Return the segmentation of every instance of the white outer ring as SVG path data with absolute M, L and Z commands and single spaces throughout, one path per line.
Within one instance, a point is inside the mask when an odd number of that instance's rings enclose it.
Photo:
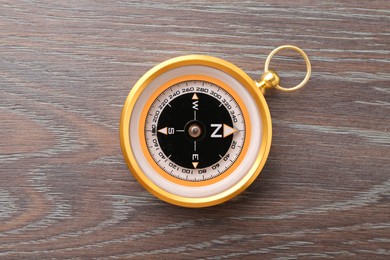
M 152 181 L 155 185 L 172 194 L 183 197 L 196 198 L 208 197 L 219 194 L 227 190 L 240 181 L 248 172 L 253 165 L 260 151 L 262 131 L 262 118 L 260 112 L 256 103 L 244 86 L 228 74 L 220 70 L 206 66 L 198 65 L 196 66 L 184 66 L 170 70 L 162 74 L 150 82 L 141 93 L 135 104 L 130 120 L 130 125 L 129 129 L 131 149 L 138 164 L 145 176 Z M 194 187 L 180 185 L 172 182 L 166 179 L 156 172 L 144 156 L 140 140 L 139 125 L 145 123 L 140 121 L 141 113 L 145 108 L 144 106 L 152 94 L 161 86 L 170 80 L 190 74 L 195 74 L 208 76 L 220 80 L 232 88 L 240 97 L 243 102 L 246 106 L 249 114 L 251 124 L 251 132 L 252 134 L 247 153 L 239 166 L 228 176 L 220 181 L 206 186 Z

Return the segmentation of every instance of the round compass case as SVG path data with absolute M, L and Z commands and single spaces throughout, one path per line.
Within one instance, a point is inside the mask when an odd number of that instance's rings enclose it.
M 270 148 L 272 135 L 270 114 L 266 101 L 253 80 L 239 68 L 224 60 L 209 56 L 199 55 L 188 55 L 166 61 L 149 70 L 133 87 L 125 103 L 122 113 L 120 125 L 120 135 L 122 150 L 130 170 L 139 182 L 154 195 L 163 200 L 177 205 L 189 207 L 201 207 L 215 205 L 230 199 L 240 193 L 254 181 L 265 164 Z
M 276 49 L 271 53 L 266 62 L 267 72 L 263 76 L 261 82 L 256 82 L 238 67 L 224 60 L 215 57 L 202 55 L 187 55 L 168 60 L 154 67 L 141 77 L 132 89 L 125 102 L 122 112 L 120 124 L 120 141 L 124 157 L 132 174 L 145 188 L 157 197 L 167 202 L 184 207 L 203 207 L 215 205 L 231 199 L 247 188 L 260 173 L 266 162 L 271 145 L 272 133 L 270 112 L 263 94 L 265 89 L 272 87 L 285 91 L 302 87 L 310 75 L 310 63 L 303 51 L 294 46 L 282 46 L 278 48 L 294 48 L 303 55 L 307 64 L 308 72 L 303 82 L 294 88 L 286 89 L 279 86 L 277 73 L 267 71 L 271 56 L 281 49 Z

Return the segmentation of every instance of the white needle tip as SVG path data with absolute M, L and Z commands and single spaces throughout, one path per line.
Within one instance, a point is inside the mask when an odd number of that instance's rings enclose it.
M 224 138 L 231 135 L 232 134 L 233 134 L 238 131 L 238 130 L 229 126 L 225 124 L 223 126 L 223 136 Z
M 163 134 L 168 135 L 168 128 L 166 127 L 163 128 L 158 130 L 158 132 L 162 133 Z

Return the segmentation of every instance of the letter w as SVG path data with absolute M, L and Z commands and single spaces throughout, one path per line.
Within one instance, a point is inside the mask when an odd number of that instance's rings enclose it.
M 198 110 L 198 100 L 192 102 L 193 104 L 193 106 L 192 106 L 194 110 Z

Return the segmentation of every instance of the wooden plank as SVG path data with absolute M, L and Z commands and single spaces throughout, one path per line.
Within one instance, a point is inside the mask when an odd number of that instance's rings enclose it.
M 390 166 L 390 64 L 390 1 L 383 1 L 242 1 L 17 1 L 3 0 L 0 5 L 0 166 L 0 259 L 51 258 L 230 259 L 270 259 L 323 258 L 388 259 L 390 254 L 389 170 Z M 167 59 L 184 54 L 197 53 L 217 56 L 236 64 L 255 79 L 260 77 L 266 56 L 273 48 L 285 44 L 297 45 L 306 51 L 312 60 L 313 73 L 309 84 L 299 92 L 288 94 L 271 91 L 266 95 L 273 119 L 273 142 L 269 159 L 261 175 L 245 192 L 228 203 L 205 209 L 187 209 L 169 205 L 156 199 L 141 187 L 130 174 L 121 155 L 118 133 L 119 117 L 123 103 L 133 84 L 151 67 Z M 299 57 L 289 52 L 284 52 L 271 63 L 281 73 L 283 85 L 297 84 L 303 75 L 303 64 Z

